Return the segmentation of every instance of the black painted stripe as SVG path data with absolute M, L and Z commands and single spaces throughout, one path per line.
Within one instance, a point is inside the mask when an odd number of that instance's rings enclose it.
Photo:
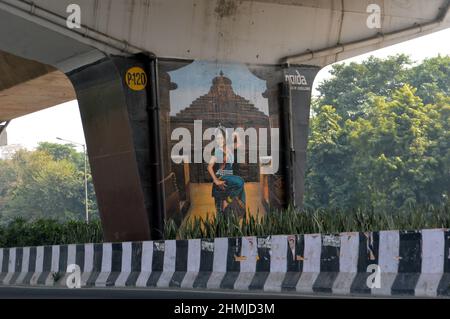
M 22 268 L 23 256 L 23 248 L 16 248 L 16 253 L 15 268 L 15 272 L 21 272 Z
M 23 256 L 23 248 L 16 248 L 16 253 L 15 268 L 15 272 L 13 276 L 11 277 L 10 284 L 15 284 L 22 270 Z
M 300 278 L 301 274 L 303 270 L 304 258 L 304 253 L 305 243 L 303 235 L 293 235 L 287 237 L 288 244 L 286 253 L 287 257 L 286 264 L 287 262 L 287 272 L 281 286 L 283 291 L 296 291 L 296 286 Z
M 2 264 L 1 273 L 7 273 L 8 271 L 9 258 L 10 254 L 10 249 L 8 248 L 4 248 L 3 251 L 3 259 Z
M 87 286 L 95 286 L 95 283 L 101 271 L 102 260 L 103 256 L 103 244 L 94 244 L 93 249 L 94 256 L 93 257 L 93 267 L 92 272 L 88 279 L 86 283 Z
M 10 251 L 8 248 L 4 248 L 3 251 L 3 258 L 1 270 L 0 275 L 0 284 L 3 283 L 4 278 L 7 276 L 8 270 L 9 259 Z
M 110 246 L 112 246 L 112 252 L 111 271 L 106 281 L 106 286 L 114 286 L 114 285 L 116 281 L 119 276 L 122 269 L 122 259 L 123 253 L 122 244 L 120 243 L 114 243 Z
M 36 267 L 36 257 L 37 251 L 36 247 L 30 247 L 29 263 L 28 268 L 28 272 L 24 278 L 23 283 L 26 284 L 30 284 L 31 279 L 35 271 Z
M 93 271 L 98 272 L 100 272 L 101 271 L 103 255 L 103 245 L 101 244 L 94 244 L 94 249 L 93 267 Z
M 79 266 L 81 271 L 84 272 L 85 270 L 85 245 L 83 244 L 77 244 L 76 247 L 75 264 Z
M 367 285 L 367 279 L 372 273 L 367 271 L 367 267 L 372 264 L 378 265 L 379 255 L 379 232 L 375 232 L 371 233 L 367 232 L 368 233 L 359 233 L 359 250 L 357 268 L 357 273 L 352 283 L 350 290 L 351 293 L 367 294 L 371 294 L 371 290 Z
M 169 287 L 180 287 L 181 283 L 185 276 L 187 271 L 188 255 L 188 240 L 176 240 L 176 254 L 175 267 L 175 271 L 173 275 L 169 284 Z
M 249 287 L 249 290 L 263 290 L 265 283 L 270 272 L 271 252 L 271 240 L 266 237 L 258 237 L 257 242 L 258 258 L 256 264 L 256 272 Z
M 164 260 L 164 250 L 160 249 L 160 247 L 164 247 L 165 250 L 165 242 L 163 241 L 155 241 L 157 242 L 153 242 L 153 252 L 152 267 L 152 271 L 147 281 L 146 286 L 151 287 L 156 287 L 158 281 L 161 275 L 163 270 Z
M 213 270 L 214 249 L 210 249 L 214 244 L 214 240 L 208 239 L 202 239 L 201 241 L 200 264 L 199 273 L 196 278 L 193 284 L 193 288 L 207 288 L 207 283 L 210 277 Z
M 142 242 L 137 242 L 139 243 L 132 243 L 132 261 L 131 270 L 134 272 L 140 272 L 141 270 L 142 262 L 142 258 L 143 246 Z
M 321 255 L 320 262 L 320 272 L 318 276 L 313 285 L 313 292 L 319 292 L 332 293 L 332 288 L 335 281 L 338 275 L 339 271 L 339 265 L 340 245 L 338 247 L 331 245 L 327 243 L 327 238 L 331 239 L 336 242 L 340 242 L 340 238 L 339 235 L 322 235 Z
M 227 263 L 226 272 L 220 284 L 220 288 L 225 289 L 234 289 L 234 284 L 239 275 L 240 269 L 240 262 L 235 258 L 241 256 L 242 246 L 242 238 L 229 238 L 228 241 L 227 259 Z
M 444 273 L 440 281 L 438 286 L 437 293 L 440 296 L 450 296 L 450 230 L 445 231 L 444 258 Z
M 51 271 L 52 259 L 52 247 L 50 246 L 45 246 L 44 249 L 43 268 L 42 268 L 44 272 L 48 272 Z
M 142 257 L 142 253 L 143 247 L 142 242 L 141 242 L 132 243 L 131 269 L 131 272 L 125 283 L 126 286 L 135 286 L 140 274 L 141 270 Z
M 60 245 L 59 248 L 59 255 L 58 270 L 63 273 L 64 273 L 67 271 L 68 253 L 68 246 L 66 245 Z
M 392 295 L 414 295 L 415 288 L 420 276 L 422 259 L 421 257 L 422 239 L 421 232 L 409 232 L 400 232 L 400 244 L 399 255 L 400 259 L 399 262 L 398 273 L 391 288 Z

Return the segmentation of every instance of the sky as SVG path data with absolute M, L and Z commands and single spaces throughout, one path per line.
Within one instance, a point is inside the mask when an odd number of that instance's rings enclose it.
M 56 139 L 58 137 L 78 143 L 84 144 L 85 142 L 77 101 L 75 100 L 15 119 L 11 122 L 7 130 L 8 134 L 8 144 L 19 144 L 28 149 L 34 149 L 42 141 L 64 143 Z M 236 93 L 256 103 L 266 112 L 267 104 L 260 96 L 264 83 L 256 79 L 247 71 L 243 71 L 241 67 L 230 65 L 215 65 L 218 67 L 212 68 L 206 63 L 199 62 L 190 67 L 202 71 L 193 76 L 191 72 L 171 72 L 173 82 L 180 83 L 187 83 L 187 86 L 179 85 L 180 90 L 173 91 L 171 96 L 175 110 L 187 107 L 192 99 L 206 93 L 209 89 L 212 78 L 222 69 L 225 75 L 231 79 Z M 410 55 L 413 61 L 419 62 L 426 58 L 434 57 L 438 55 L 450 55 L 450 28 L 438 32 L 352 58 L 338 63 L 359 62 L 372 55 L 381 58 L 402 53 Z M 319 71 L 313 86 L 313 94 L 318 94 L 316 89 L 320 82 L 330 77 L 329 72 L 332 66 L 328 66 Z M 183 98 L 180 92 L 186 93 L 189 86 L 196 88 L 192 94 Z M 246 82 L 252 78 L 250 89 L 241 84 Z

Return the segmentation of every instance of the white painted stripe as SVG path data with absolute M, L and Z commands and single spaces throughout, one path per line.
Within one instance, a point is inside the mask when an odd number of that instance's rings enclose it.
M 437 290 L 444 271 L 445 245 L 445 230 L 441 229 L 434 229 L 430 230 L 422 230 L 422 265 L 421 274 L 415 288 L 415 296 L 432 297 L 437 296 Z
M 234 284 L 234 289 L 237 290 L 248 290 L 249 287 L 255 275 L 255 272 L 240 272 Z
M 141 267 L 141 271 L 150 272 L 152 271 L 153 253 L 153 242 L 151 241 L 147 241 L 142 243 L 142 250 Z
M 275 292 L 281 292 L 282 288 L 282 284 L 286 276 L 286 272 L 270 272 L 267 278 L 263 288 L 264 291 Z
M 92 244 L 85 244 L 84 247 L 84 271 L 82 272 L 81 281 L 82 286 L 85 286 L 91 275 L 93 270 L 94 249 L 94 245 Z
M 92 244 L 85 244 L 85 248 L 84 265 L 84 272 L 92 272 L 93 268 L 94 252 L 94 245 Z
M 318 276 L 320 272 L 320 262 L 321 254 L 322 236 L 319 234 L 308 234 L 304 236 L 304 256 L 303 271 L 298 282 L 296 286 L 296 291 L 301 292 L 305 292 L 309 293 L 312 292 L 312 287 Z
M 298 282 L 296 286 L 296 290 L 297 292 L 308 293 L 312 293 L 313 291 L 313 285 L 319 275 L 319 272 L 302 272 L 302 273 Z
M 271 237 L 270 264 L 270 272 L 267 278 L 263 288 L 264 291 L 279 292 L 282 290 L 281 286 L 286 275 L 287 269 L 287 262 L 288 240 L 288 236 L 278 235 Z M 294 260 L 296 257 L 294 252 L 294 254 Z
M 8 271 L 8 273 L 13 273 L 15 272 L 16 254 L 16 248 L 10 248 L 9 253 Z
M 115 283 L 113 284 L 117 287 L 125 287 L 126 283 L 127 280 L 130 275 L 131 271 L 132 255 L 132 243 L 130 242 L 125 242 L 123 243 L 122 244 L 122 255 L 121 272 L 119 276 L 117 278 Z
M 102 263 L 101 268 L 101 272 L 111 272 L 112 266 L 112 244 L 110 243 L 106 243 L 104 244 L 103 244 Z
M 443 274 L 433 273 L 428 273 L 424 274 L 421 274 L 415 288 L 415 296 L 422 297 L 436 297 L 437 295 L 437 291 L 441 280 L 443 276 Z
M 400 260 L 399 251 L 399 231 L 380 231 L 379 236 L 380 236 L 379 245 L 379 264 L 382 273 L 398 273 L 399 258 Z
M 308 272 L 316 273 L 320 273 L 321 244 L 321 234 L 312 234 L 310 235 L 304 235 L 304 257 L 303 272 L 310 273 Z
M 192 288 L 199 271 L 200 267 L 201 251 L 201 239 L 192 239 L 188 241 L 188 257 L 187 272 L 184 277 L 181 283 L 180 288 Z
M 349 233 L 341 233 L 340 236 L 341 247 L 340 248 L 339 267 L 339 271 L 340 271 L 333 284 L 332 292 L 336 294 L 349 294 L 351 286 L 356 275 L 359 252 L 359 233 L 353 232 Z
M 53 245 L 51 251 L 52 249 L 51 258 L 51 263 L 50 272 L 45 280 L 45 285 L 48 286 L 52 286 L 55 284 L 54 279 L 52 272 L 55 273 L 59 271 L 60 251 L 60 246 Z M 65 284 L 65 279 L 64 282 Z
M 165 243 L 164 254 L 163 271 L 157 283 L 157 287 L 169 287 L 170 282 L 175 271 L 176 255 L 176 240 L 166 240 Z
M 72 245 L 68 245 L 67 260 L 67 265 L 76 264 L 76 245 L 74 244 L 70 244 Z M 60 271 L 66 272 L 67 269 L 61 269 Z M 81 270 L 84 265 L 78 265 L 80 268 Z
M 139 287 L 145 287 L 149 277 L 150 277 L 152 269 L 153 249 L 153 242 L 151 241 L 147 241 L 142 243 L 142 247 L 141 268 L 141 272 L 136 282 L 136 286 Z
M 21 272 L 25 273 L 28 272 L 29 266 L 30 248 L 31 247 L 25 247 L 23 248 L 23 252 L 22 267 Z
M 399 255 L 399 231 L 379 231 L 379 265 L 381 273 L 381 283 L 380 288 L 372 288 L 371 290 L 372 294 L 377 295 L 391 295 L 391 287 L 394 282 L 397 275 L 400 256 Z
M 30 280 L 30 285 L 34 286 L 35 284 L 36 286 L 40 275 L 42 274 L 43 270 L 44 251 L 44 247 L 42 246 L 38 246 L 40 247 L 36 247 L 36 258 L 35 271 L 33 275 Z
M 287 272 L 287 255 L 288 243 L 287 236 L 272 236 L 271 241 L 271 249 L 270 272 Z
M 354 280 L 357 274 L 356 272 L 339 272 L 334 282 L 333 283 L 332 292 L 333 294 L 342 295 L 346 295 L 350 294 L 351 287 Z
M 220 288 L 221 282 L 226 272 L 227 259 L 228 251 L 228 238 L 214 238 L 214 246 L 213 267 L 213 271 L 207 283 L 207 288 L 216 289 Z
M 258 254 L 257 245 L 257 238 L 253 236 L 251 237 L 242 237 L 242 243 L 241 256 L 245 258 L 240 262 L 240 272 L 234 284 L 234 289 L 239 290 L 248 290 L 249 285 L 250 285 L 255 273 Z
M 199 239 L 188 240 L 188 258 L 187 271 L 190 272 L 198 272 L 200 268 L 201 250 L 201 240 Z
M 16 252 L 16 248 L 10 248 L 9 251 L 8 270 L 7 274 L 6 275 L 3 279 L 2 283 L 6 285 L 9 285 L 12 277 L 13 276 L 15 272 Z
M 97 278 L 95 282 L 95 286 L 98 287 L 105 287 L 107 283 L 107 280 L 111 272 L 112 266 L 112 244 L 110 243 L 104 243 L 102 246 L 102 260 L 101 271 Z
M 163 269 L 164 273 L 166 271 L 171 272 L 175 271 L 176 255 L 176 240 L 166 240 L 165 243 L 164 258 Z
M 228 238 L 216 238 L 214 241 L 214 247 L 213 268 L 213 272 L 226 272 L 227 259 L 228 251 Z
M 3 271 L 3 263 L 4 249 L 2 248 L 0 248 L 0 273 L 4 272 Z
M 122 244 L 122 258 L 121 271 L 124 272 L 131 272 L 132 252 L 132 243 L 130 242 L 125 242 L 123 243 Z
M 357 273 L 357 268 L 359 253 L 359 233 L 355 232 L 351 233 L 341 233 L 340 236 L 341 243 L 339 265 L 339 271 L 344 272 Z
M 36 265 L 35 272 L 38 273 L 42 273 L 43 271 L 44 252 L 44 247 L 42 246 L 40 246 L 36 248 Z
M 60 246 L 52 246 L 52 254 L 51 267 L 51 271 L 54 272 L 58 272 L 59 270 L 60 252 Z M 62 270 L 60 271 L 64 272 L 67 270 Z
M 257 245 L 257 238 L 253 236 L 251 237 L 243 237 L 242 240 L 242 245 L 241 256 L 245 257 L 243 261 L 241 261 L 240 266 L 240 272 L 250 272 L 254 273 L 256 270 L 256 266 L 258 254 Z
M 436 229 L 432 230 L 422 230 L 422 273 L 436 273 L 440 274 L 444 272 L 444 262 L 445 240 L 445 231 L 442 229 Z

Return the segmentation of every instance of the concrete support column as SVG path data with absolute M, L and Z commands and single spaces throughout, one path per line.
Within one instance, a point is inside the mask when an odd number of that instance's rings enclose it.
M 295 208 L 303 208 L 303 203 L 305 184 L 305 175 L 307 155 L 307 149 L 309 130 L 309 124 L 312 87 L 315 77 L 320 69 L 319 67 L 304 65 L 306 66 L 292 66 L 285 69 L 284 90 L 283 94 L 284 100 L 283 106 L 286 129 L 285 136 L 287 137 L 286 146 L 286 155 L 289 170 L 287 173 L 286 186 L 288 193 L 288 200 Z
M 115 57 L 108 57 L 96 63 L 71 72 L 68 75 L 76 90 L 87 146 L 89 158 L 104 234 L 105 241 L 135 241 L 163 238 L 164 202 L 158 197 L 164 195 L 156 181 L 161 180 L 162 166 L 159 154 L 160 145 L 159 128 L 154 126 L 159 122 L 158 101 L 155 93 L 156 63 L 154 59 L 142 55 L 133 58 Z M 140 67 L 146 74 L 145 88 L 132 89 L 127 83 L 127 71 L 134 67 Z

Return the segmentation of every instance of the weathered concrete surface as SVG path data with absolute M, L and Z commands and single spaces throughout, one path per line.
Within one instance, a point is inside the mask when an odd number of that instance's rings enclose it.
M 77 1 L 81 8 L 81 29 L 68 30 L 65 26 L 66 8 L 73 0 L 35 0 L 34 14 L 29 14 L 30 6 L 16 0 L 3 0 L 8 4 L 14 5 L 24 12 L 20 15 L 28 21 L 36 20 L 40 15 L 52 21 L 54 31 L 59 25 L 60 31 L 65 35 L 108 53 L 110 48 L 105 48 L 104 43 L 109 41 L 116 49 L 149 51 L 161 57 L 269 64 L 280 63 L 285 57 L 305 53 L 395 32 L 420 25 L 420 30 L 404 33 L 401 37 L 394 39 L 388 37 L 366 44 L 363 48 L 351 47 L 346 52 L 338 51 L 311 59 L 307 64 L 323 66 L 343 59 L 417 37 L 441 29 L 450 27 L 450 17 L 445 18 L 440 24 L 429 28 L 425 25 L 445 15 L 449 2 L 445 0 L 373 0 L 369 1 L 353 0 L 163 0 L 125 0 L 103 1 L 81 0 Z M 376 4 L 380 7 L 381 21 L 381 28 L 369 28 L 367 24 L 369 4 Z M 48 16 L 48 12 L 54 13 L 59 19 Z M 102 40 L 95 43 L 95 38 Z M 80 38 L 84 33 L 88 36 Z
M 66 25 L 67 7 L 73 0 L 35 0 L 32 5 L 28 1 L 16 0 L 1 0 L 0 5 L 0 49 L 44 64 L 18 62 L 18 58 L 0 56 L 0 120 L 14 118 L 76 97 L 67 80 L 61 73 L 48 74 L 52 69 L 49 65 L 66 73 L 102 59 L 107 55 L 128 55 L 140 52 L 151 52 L 160 57 L 265 64 L 285 63 L 288 56 L 303 56 L 300 60 L 292 59 L 293 63 L 323 66 L 347 58 L 450 27 L 449 0 L 374 0 L 370 1 L 350 0 L 137 0 L 94 1 L 90 0 L 78 0 L 81 10 L 81 29 L 68 29 Z M 368 4 L 378 4 L 381 9 L 381 29 L 371 29 L 366 26 Z M 373 37 L 361 47 L 352 43 Z M 401 36 L 393 38 L 387 35 L 402 31 Z M 12 62 L 14 72 L 4 71 L 3 67 L 10 68 Z M 18 82 L 25 82 L 25 86 L 15 87 Z M 24 73 L 17 71 L 19 66 L 23 68 Z M 414 30 L 404 31 L 415 26 Z
M 8 120 L 68 101 L 72 100 L 76 98 L 74 89 L 68 78 L 61 72 L 50 66 L 30 60 L 25 59 L 0 51 L 0 120 Z

